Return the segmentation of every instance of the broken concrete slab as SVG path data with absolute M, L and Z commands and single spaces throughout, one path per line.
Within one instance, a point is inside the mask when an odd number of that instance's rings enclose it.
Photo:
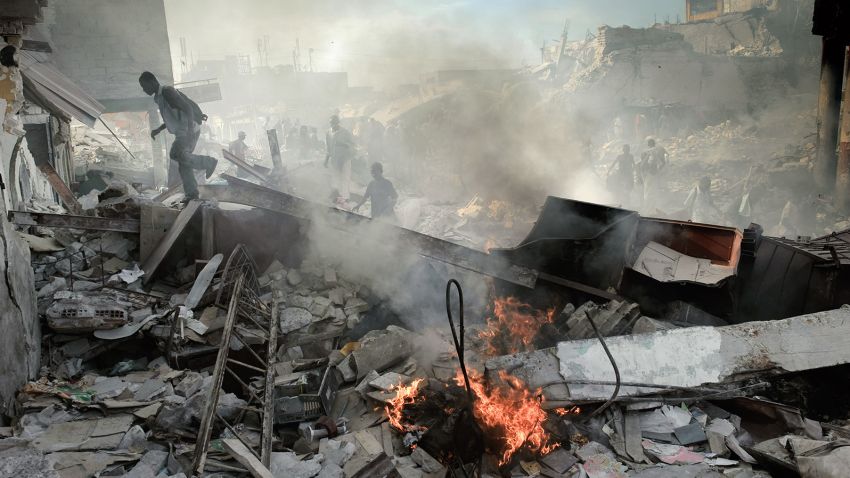
M 32 443 L 38 449 L 46 452 L 72 450 L 83 451 L 88 450 L 115 449 L 132 424 L 134 417 L 128 414 L 121 414 L 99 419 L 82 420 L 60 423 L 49 426 L 45 432 L 34 439 Z
M 368 382 L 370 386 L 379 390 L 386 391 L 390 391 L 401 385 L 405 385 L 411 381 L 411 377 L 393 372 L 388 372 Z
M 127 473 L 122 478 L 146 478 L 158 476 L 167 463 L 169 453 L 165 451 L 153 450 L 146 453 L 138 463 Z
M 45 456 L 62 478 L 88 478 L 94 476 L 101 472 L 111 465 L 118 463 L 131 463 L 137 461 L 141 456 L 134 453 L 124 453 L 116 451 L 100 451 L 96 452 L 54 452 Z
M 152 378 L 143 383 L 139 389 L 134 392 L 134 400 L 144 401 L 148 401 L 158 396 L 166 391 L 166 384 L 163 380 L 156 378 Z
M 769 322 L 753 322 L 723 327 L 692 327 L 647 334 L 607 338 L 607 344 L 620 369 L 622 381 L 688 387 L 737 380 L 749 374 L 764 374 L 800 371 L 842 364 L 850 362 L 850 350 L 845 345 L 850 338 L 850 307 Z M 560 378 L 548 377 L 550 382 L 565 380 L 615 381 L 615 376 L 604 350 L 596 339 L 558 343 L 556 355 L 560 363 Z M 569 387 L 569 398 L 587 400 L 606 400 L 612 394 L 613 386 L 572 383 Z M 550 351 L 543 350 L 509 357 L 514 363 L 519 360 L 523 364 L 510 370 L 516 377 L 533 376 L 540 372 L 517 370 L 533 366 L 542 361 L 551 361 Z M 657 389 L 623 386 L 619 396 L 628 396 L 657 393 Z M 487 362 L 488 371 L 504 362 L 495 359 Z M 543 377 L 538 377 L 525 382 L 534 387 Z
M 406 334 L 387 329 L 369 332 L 360 340 L 360 348 L 352 352 L 344 363 L 348 363 L 350 367 L 356 374 L 357 379 L 361 379 L 373 370 L 380 372 L 402 361 L 413 353 L 413 344 L 408 341 Z
M 55 300 L 46 311 L 48 325 L 54 330 L 61 332 L 76 333 L 89 332 L 102 329 L 113 329 L 125 325 L 128 321 L 128 313 L 126 308 L 115 304 L 114 300 L 106 295 L 93 294 L 76 298 Z
M 61 476 L 54 470 L 51 462 L 45 457 L 41 451 L 30 446 L 26 440 L 10 438 L 8 439 L 0 440 L 0 476 L 5 477 L 59 478 Z

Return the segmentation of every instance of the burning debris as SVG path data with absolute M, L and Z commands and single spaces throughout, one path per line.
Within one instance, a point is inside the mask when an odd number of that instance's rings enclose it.
M 166 470 L 173 474 L 248 472 L 258 476 L 452 476 L 630 476 L 674 466 L 696 472 L 770 465 L 777 455 L 770 440 L 807 439 L 826 444 L 841 436 L 841 425 L 809 420 L 797 409 L 749 396 L 772 391 L 771 367 L 787 373 L 850 362 L 845 353 L 794 359 L 768 344 L 783 343 L 797 351 L 828 350 L 842 341 L 844 309 L 777 322 L 716 327 L 725 321 L 681 303 L 667 309 L 667 316 L 648 317 L 642 306 L 623 297 L 605 301 L 596 288 L 581 285 L 537 296 L 517 285 L 483 288 L 485 295 L 462 307 L 471 318 L 453 344 L 440 320 L 420 325 L 401 319 L 392 300 L 349 278 L 346 266 L 314 252 L 298 257 L 275 254 L 265 259 L 262 275 L 246 244 L 192 265 L 165 249 L 152 277 L 138 262 L 142 244 L 130 233 L 91 231 L 54 234 L 59 250 L 32 254 L 46 326 L 43 375 L 17 395 L 22 413 L 13 433 L 30 441 L 29 448 L 13 448 L 14 457 L 43 456 L 64 477 L 82 470 L 111 474 Z M 184 233 L 166 232 L 161 241 L 176 249 L 180 234 L 193 234 L 192 219 L 174 217 L 171 228 L 185 227 Z M 803 336 L 802 326 L 831 329 L 829 338 L 793 342 L 790 335 Z M 757 414 L 775 414 L 781 409 L 786 421 L 767 430 L 757 427 Z M 648 245 L 661 241 L 658 230 L 634 223 Z M 225 211 L 200 212 L 190 204 L 182 211 L 229 220 Z M 785 459 L 786 466 L 796 470 L 810 465 Z M 106 417 L 91 414 L 93 409 L 106 410 Z M 713 339 L 725 353 L 718 357 Z M 628 256 L 618 266 L 629 268 Z M 673 240 L 662 247 L 680 247 Z
M 259 41 L 260 69 L 241 56 L 203 72 L 205 80 L 174 85 L 167 68 L 149 64 L 132 73 L 132 91 L 104 106 L 83 93 L 49 61 L 50 42 L 20 38 L 34 19 L 6 22 L 0 76 L 3 134 L 17 136 L 8 166 L 12 210 L 0 225 L 0 299 L 15 310 L 6 344 L 34 358 L 0 386 L 18 392 L 0 407 L 0 474 L 35 476 L 413 478 L 544 476 L 550 478 L 844 476 L 850 464 L 846 377 L 850 362 L 849 251 L 846 191 L 847 144 L 836 141 L 845 35 L 820 21 L 846 16 L 838 8 L 810 28 L 800 15 L 813 2 L 751 2 L 756 8 L 687 1 L 688 22 L 639 28 L 605 26 L 575 43 L 564 37 L 541 48 L 542 65 L 518 70 L 444 71 L 395 93 L 362 90 L 355 99 L 345 74 L 328 74 L 303 65 L 297 42 L 291 69 L 268 65 L 268 41 Z M 805 90 L 816 82 L 809 30 L 825 34 L 821 103 Z M 298 92 L 234 104 L 235 93 L 258 92 L 258 79 Z M 458 289 L 457 329 L 450 291 Z M 126 105 L 133 112 L 100 114 Z M 357 213 L 369 201 L 372 218 Z M 29 316 L 20 298 L 33 298 Z M 318 125 L 329 123 L 324 144 Z

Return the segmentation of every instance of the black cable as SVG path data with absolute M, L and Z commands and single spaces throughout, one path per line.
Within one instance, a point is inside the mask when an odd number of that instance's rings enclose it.
M 473 395 L 465 364 L 464 355 L 464 319 L 463 296 L 462 289 L 458 281 L 454 279 L 450 279 L 447 283 L 446 290 L 446 307 L 447 315 L 451 330 L 465 384 L 471 407 L 473 400 Z M 451 287 L 453 283 L 458 291 L 459 303 L 459 328 L 460 340 L 456 332 L 451 309 Z
M 615 380 L 616 384 L 612 396 L 602 405 L 593 412 L 588 418 L 593 418 L 605 410 L 614 402 L 618 395 L 620 389 L 621 381 L 620 373 L 614 358 L 609 349 L 602 335 L 599 331 L 588 311 L 585 309 L 585 314 L 610 361 L 615 373 Z

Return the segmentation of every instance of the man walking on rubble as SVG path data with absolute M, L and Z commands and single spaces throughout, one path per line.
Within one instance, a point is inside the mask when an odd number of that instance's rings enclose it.
M 654 139 L 650 138 L 646 141 L 648 149 L 642 153 L 639 168 L 640 173 L 643 184 L 643 201 L 642 208 L 645 213 L 654 213 L 657 199 L 662 194 L 662 173 L 668 162 L 668 152 L 661 146 L 656 144 Z
M 634 185 L 634 176 L 635 164 L 634 157 L 630 152 L 630 145 L 624 144 L 622 148 L 622 152 L 609 167 L 607 177 L 607 186 L 610 192 L 617 197 L 620 207 L 627 205 L 630 201 L 632 192 Z
M 248 146 L 245 142 L 246 137 L 246 133 L 243 131 L 239 131 L 237 139 L 229 143 L 228 151 L 235 156 L 244 161 L 248 150 Z
M 685 202 L 685 207 L 691 221 L 702 223 L 719 223 L 723 221 L 723 216 L 721 212 L 714 203 L 711 191 L 711 178 L 708 176 L 703 176 L 691 190 Z
M 371 167 L 371 172 L 373 179 L 368 185 L 362 200 L 352 209 L 355 213 L 367 200 L 371 200 L 371 217 L 374 219 L 378 218 L 395 219 L 394 207 L 398 198 L 398 195 L 392 183 L 383 176 L 383 165 L 379 162 L 374 162 Z
M 193 154 L 200 136 L 201 124 L 207 119 L 198 106 L 190 99 L 173 87 L 160 85 L 156 77 L 152 73 L 145 71 L 139 76 L 139 83 L 146 94 L 153 96 L 164 122 L 161 126 L 151 132 L 151 139 L 155 138 L 162 130 L 167 129 L 175 138 L 169 153 L 170 158 L 178 163 L 178 170 L 183 183 L 185 197 L 184 202 L 198 198 L 197 180 L 194 175 L 194 170 L 204 170 L 208 179 L 212 175 L 217 165 L 217 160 L 209 156 Z
M 330 128 L 327 133 L 326 138 L 327 151 L 325 161 L 325 167 L 331 166 L 332 176 L 333 200 L 337 203 L 343 203 L 349 200 L 352 159 L 353 161 L 355 153 L 355 141 L 351 132 L 341 126 L 339 115 L 333 115 L 330 119 Z

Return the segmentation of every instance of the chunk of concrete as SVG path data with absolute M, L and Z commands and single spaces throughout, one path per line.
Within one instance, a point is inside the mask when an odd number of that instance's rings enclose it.
M 722 327 L 694 327 L 664 331 L 652 334 L 617 336 L 606 340 L 611 353 L 618 362 L 622 381 L 653 383 L 683 387 L 695 387 L 703 384 L 728 382 L 746 373 L 767 374 L 793 372 L 850 363 L 850 348 L 845 346 L 850 339 L 850 307 L 845 306 L 839 309 L 768 322 L 752 322 Z M 561 375 L 568 383 L 573 380 L 615 381 L 614 372 L 600 343 L 595 339 L 558 343 L 557 350 Z M 571 399 L 592 400 L 606 400 L 612 393 L 613 385 L 570 384 L 569 391 Z M 620 388 L 621 397 L 655 393 L 654 389 L 625 386 Z
M 294 307 L 288 307 L 281 310 L 280 315 L 279 333 L 284 334 L 289 333 L 302 328 L 312 323 L 313 319 L 313 314 L 309 311 L 305 309 Z
M 286 278 L 288 284 L 294 287 L 300 285 L 303 279 L 300 273 L 297 269 L 292 269 L 288 271 Z
M 204 377 L 199 373 L 192 371 L 187 371 L 184 376 L 184 378 L 173 388 L 176 394 L 183 397 L 190 397 L 200 390 L 203 385 Z
M 445 473 L 445 467 L 439 462 L 425 451 L 422 447 L 417 447 L 411 454 L 411 459 L 427 473 Z
M 315 456 L 309 460 L 299 460 L 297 454 L 290 452 L 274 452 L 271 454 L 270 467 L 270 471 L 275 478 L 312 478 L 319 474 L 322 468 L 320 461 L 323 458 L 319 455 Z
M 409 342 L 406 335 L 389 330 L 370 331 L 360 342 L 360 348 L 352 352 L 349 356 L 348 362 L 351 368 L 355 372 L 358 379 L 362 379 L 372 370 L 381 372 L 394 365 L 401 362 L 413 353 L 413 344 Z
M 149 478 L 158 476 L 161 470 L 165 467 L 169 453 L 165 451 L 152 450 L 146 453 L 138 463 L 127 473 L 122 478 Z

